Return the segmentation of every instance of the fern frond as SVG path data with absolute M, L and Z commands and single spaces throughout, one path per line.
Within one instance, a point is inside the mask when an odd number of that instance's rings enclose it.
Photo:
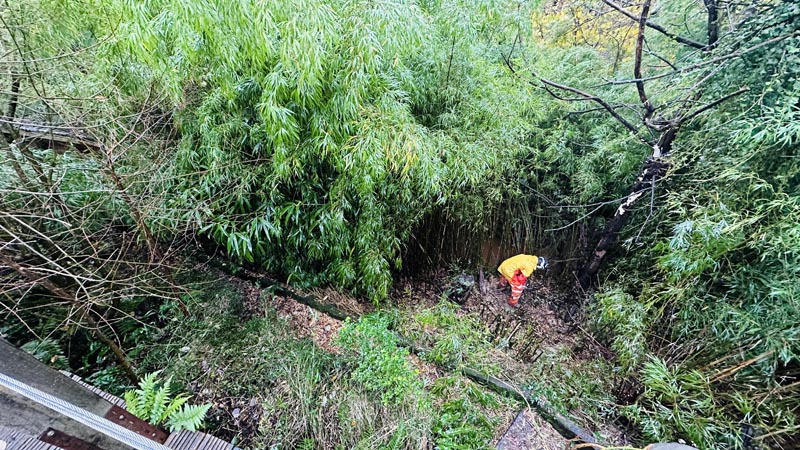
M 167 384 L 158 389 L 153 396 L 153 403 L 148 412 L 149 418 L 149 422 L 152 424 L 160 424 L 165 420 L 167 416 L 165 413 L 169 402 L 170 392 L 169 385 Z
M 184 405 L 179 412 L 177 411 L 171 415 L 168 421 L 170 432 L 174 432 L 182 429 L 186 429 L 190 431 L 196 431 L 202 424 L 206 414 L 212 404 L 204 404 L 202 405 Z
M 181 406 L 186 403 L 189 399 L 189 397 L 181 394 L 171 401 L 163 415 L 164 421 L 168 418 L 173 414 L 180 410 Z
M 124 399 L 126 403 L 126 409 L 132 414 L 142 419 L 142 414 L 139 408 L 139 403 L 140 395 L 138 390 L 132 390 L 124 392 Z
M 157 376 L 162 372 L 159 370 L 154 372 L 147 374 L 140 380 L 139 385 L 140 389 L 145 390 L 149 389 L 153 389 L 157 383 Z
M 139 384 L 140 389 L 136 391 L 139 396 L 138 401 L 138 410 L 146 417 L 141 417 L 146 420 L 149 418 L 149 414 L 155 399 L 157 383 L 156 377 L 160 374 L 161 371 L 158 371 L 145 375 Z

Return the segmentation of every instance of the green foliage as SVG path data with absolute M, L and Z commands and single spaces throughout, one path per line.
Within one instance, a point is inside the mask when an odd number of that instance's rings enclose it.
M 123 22 L 120 40 L 108 48 L 109 58 L 138 65 L 147 79 L 159 84 L 179 105 L 192 104 L 179 113 L 182 141 L 175 156 L 176 195 L 169 208 L 184 215 L 176 217 L 217 241 L 228 253 L 243 260 L 256 261 L 300 284 L 331 282 L 343 287 L 356 287 L 375 301 L 386 297 L 391 280 L 389 269 L 396 266 L 400 242 L 407 236 L 410 224 L 437 201 L 440 173 L 430 133 L 415 123 L 405 102 L 405 58 L 417 49 L 426 25 L 414 4 L 396 3 L 375 5 L 363 2 L 287 2 L 229 1 L 224 8 L 204 3 L 175 0 L 115 4 Z M 226 27 L 208 27 L 218 21 Z
M 100 366 L 101 368 L 90 373 L 84 378 L 86 382 L 97 388 L 115 395 L 124 395 L 124 393 L 134 387 L 121 369 L 117 366 L 112 366 L 104 367 L 103 362 L 107 360 L 105 357 L 98 359 L 97 363 L 93 364 L 84 361 L 84 368 L 96 366 Z
M 425 360 L 441 366 L 456 369 L 466 365 L 489 372 L 495 372 L 497 368 L 489 352 L 494 347 L 490 342 L 489 331 L 477 316 L 463 313 L 458 305 L 441 300 L 436 306 L 418 311 L 404 317 L 398 325 L 398 329 L 413 342 L 427 351 L 420 356 Z
M 194 431 L 201 427 L 206 414 L 212 405 L 208 404 L 205 404 L 203 405 L 184 405 L 178 410 L 170 412 L 167 424 L 171 432 L 174 432 L 183 429 Z
M 634 124 L 642 120 L 628 105 L 639 101 L 629 68 L 634 22 L 581 1 L 558 4 L 469 1 L 382 2 L 305 0 L 200 2 L 187 0 L 111 1 L 20 0 L 2 5 L 1 75 L 24 74 L 16 119 L 83 125 L 107 144 L 128 136 L 137 145 L 105 147 L 110 153 L 81 155 L 15 146 L 0 154 L 0 247 L 42 274 L 67 271 L 93 308 L 124 312 L 127 319 L 111 321 L 127 348 L 154 368 L 171 359 L 183 383 L 197 379 L 231 393 L 255 395 L 252 386 L 268 386 L 270 420 L 268 445 L 369 447 L 378 433 L 381 446 L 412 447 L 425 439 L 432 418 L 412 420 L 384 403 L 426 395 L 382 315 L 349 326 L 342 335 L 355 368 L 350 374 L 307 341 L 293 341 L 273 319 L 246 321 L 224 315 L 170 324 L 171 347 L 150 354 L 143 343 L 160 331 L 139 331 L 131 315 L 153 288 L 156 277 L 143 277 L 122 288 L 138 269 L 87 263 L 73 255 L 118 255 L 130 233 L 147 223 L 165 243 L 203 234 L 240 260 L 254 262 L 300 285 L 331 283 L 379 301 L 388 295 L 394 269 L 419 262 L 400 258 L 417 244 L 434 251 L 445 238 L 469 257 L 484 239 L 499 237 L 516 249 L 548 247 L 564 259 L 577 258 L 627 190 L 650 150 L 594 105 L 554 100 L 524 80 L 528 70 L 601 96 Z M 787 1 L 757 1 L 745 7 L 731 2 L 719 18 L 725 32 L 715 47 L 696 52 L 648 28 L 645 75 L 667 74 L 647 81 L 647 92 L 661 117 L 689 104 L 703 106 L 747 84 L 750 92 L 720 104 L 684 125 L 668 159 L 674 170 L 653 191 L 652 204 L 625 233 L 625 253 L 596 299 L 596 332 L 616 352 L 618 368 L 597 360 L 577 364 L 559 351 L 543 355 L 537 369 L 562 383 L 538 390 L 570 409 L 595 400 L 606 414 L 614 408 L 602 379 L 587 379 L 582 373 L 624 374 L 643 384 L 645 392 L 626 412 L 652 438 L 684 438 L 711 449 L 717 442 L 739 445 L 734 423 L 749 423 L 762 432 L 765 445 L 784 446 L 797 435 L 800 272 L 799 67 L 798 4 Z M 495 371 L 485 329 L 447 304 L 399 322 L 411 337 L 432 349 L 424 359 L 453 367 L 468 363 Z M 59 336 L 89 340 L 65 321 L 66 308 L 43 308 L 49 300 L 40 290 L 9 287 L 2 306 L 22 305 L 21 315 L 2 328 L 20 343 L 58 330 Z M 704 4 L 683 0 L 659 4 L 650 20 L 697 40 L 707 34 Z M 447 445 L 479 445 L 486 425 L 459 400 L 447 397 L 438 430 L 459 430 Z M 87 343 L 86 370 L 113 384 L 107 351 Z M 204 362 L 217 370 L 238 361 L 244 379 L 232 381 L 213 370 L 197 374 Z M 105 172 L 111 160 L 128 181 L 121 190 Z M 147 417 L 164 415 L 165 392 L 153 397 Z M 333 379 L 346 379 L 336 400 L 312 391 L 334 387 Z M 514 49 L 519 76 L 510 74 L 502 59 Z M 59 258 L 57 268 L 37 259 L 43 248 Z M 322 417 L 337 419 L 341 435 L 331 436 Z M 41 358 L 61 354 L 39 345 Z M 0 104 L 10 105 L 10 89 L 3 89 Z M 132 213 L 136 205 L 146 205 L 140 221 Z M 368 397 L 377 392 L 383 401 L 374 405 Z M 222 292 L 206 304 L 228 299 Z M 669 65 L 696 68 L 671 72 Z M 458 423 L 457 411 L 472 418 Z M 172 313 L 167 303 L 159 321 Z
M 638 368 L 647 354 L 647 333 L 650 325 L 647 320 L 649 315 L 648 306 L 637 302 L 634 297 L 618 289 L 607 287 L 602 292 L 595 295 L 596 302 L 593 307 L 596 317 L 596 324 L 599 329 L 611 328 L 604 332 L 611 337 L 611 347 L 615 352 L 624 372 L 629 374 Z
M 491 448 L 490 442 L 493 436 L 493 424 L 487 417 L 473 407 L 467 400 L 462 399 L 445 402 L 439 410 L 437 419 L 432 428 L 437 448 L 442 449 L 468 449 Z
M 10 324 L 7 338 L 19 344 L 44 335 L 71 352 L 69 358 L 51 356 L 52 362 L 97 383 L 115 394 L 127 387 L 132 375 L 114 366 L 116 357 L 96 335 L 104 333 L 120 344 L 123 354 L 137 343 L 137 335 L 148 329 L 135 319 L 135 310 L 142 302 L 163 296 L 153 262 L 142 256 L 134 207 L 152 201 L 138 183 L 155 163 L 149 146 L 132 144 L 125 130 L 132 130 L 140 115 L 128 113 L 148 101 L 123 97 L 97 65 L 99 43 L 114 39 L 107 34 L 119 24 L 107 1 L 21 0 L 0 4 L 0 82 L 4 87 L 0 93 L 3 121 L 0 147 L 0 254 L 17 262 L 23 270 L 4 268 L 0 285 L 3 325 Z M 19 124 L 56 129 L 35 139 L 17 134 Z M 140 129 L 134 141 L 143 141 L 150 132 Z M 102 149 L 79 144 L 84 139 L 86 143 L 103 142 Z M 147 160 L 147 166 L 135 166 L 135 160 Z M 86 326 L 97 317 L 101 325 Z M 56 142 L 62 139 L 77 145 Z M 137 331 L 129 333 L 133 322 Z
M 679 368 L 669 369 L 664 361 L 654 358 L 644 364 L 642 371 L 642 382 L 645 389 L 637 404 L 623 409 L 623 413 L 637 424 L 643 432 L 647 440 L 653 441 L 685 439 L 690 442 L 699 443 L 704 448 L 741 448 L 742 442 L 738 425 L 727 420 L 720 409 L 708 379 L 701 373 L 695 370 L 685 371 Z
M 423 410 L 430 410 L 432 403 L 436 405 L 430 430 L 436 448 L 449 449 L 488 448 L 494 435 L 497 421 L 489 411 L 502 407 L 496 396 L 456 374 L 439 378 L 430 386 L 430 393 L 423 390 L 418 371 L 409 367 L 406 348 L 397 346 L 397 336 L 388 329 L 393 321 L 387 314 L 374 314 L 363 317 L 355 324 L 349 323 L 340 333 L 340 343 L 351 353 L 357 348 L 357 368 L 352 372 L 353 379 L 363 386 L 381 393 L 383 401 L 407 403 L 409 397 Z M 488 363 L 488 333 L 474 317 L 458 315 L 458 306 L 443 301 L 437 306 L 403 318 L 396 326 L 408 341 L 404 344 L 432 349 L 419 356 L 424 360 L 453 370 L 465 364 L 481 364 L 473 367 L 497 370 L 496 365 Z
M 618 404 L 613 395 L 615 378 L 619 370 L 616 361 L 610 361 L 602 357 L 588 358 L 574 354 L 566 347 L 547 348 L 531 368 L 520 376 L 524 381 L 523 385 L 533 396 L 542 398 L 558 412 L 574 419 L 586 422 L 586 428 L 601 428 L 596 425 L 615 420 L 619 415 Z M 585 417 L 578 417 L 572 413 L 579 410 Z
M 298 339 L 294 330 L 271 310 L 247 320 L 237 315 L 235 305 L 243 301 L 244 292 L 225 279 L 210 283 L 201 283 L 187 302 L 192 314 L 187 318 L 167 320 L 163 335 L 149 346 L 144 367 L 161 366 L 164 360 L 172 361 L 170 371 L 178 383 L 196 386 L 202 390 L 203 400 L 241 409 L 241 445 L 256 448 L 295 448 L 302 445 L 328 446 L 332 448 L 353 449 L 384 448 L 417 449 L 429 442 L 430 428 L 434 413 L 430 400 L 385 404 L 375 391 L 367 390 L 352 376 L 350 360 L 322 349 L 308 339 Z M 209 423 L 213 425 L 230 418 L 228 411 L 216 416 L 217 408 L 210 412 Z M 197 277 L 203 281 L 212 277 L 204 272 Z M 269 291 L 261 293 L 268 299 Z
M 187 404 L 189 397 L 183 394 L 175 395 L 171 385 L 172 379 L 161 382 L 157 379 L 161 371 L 157 371 L 145 375 L 139 383 L 139 389 L 128 391 L 124 394 L 127 410 L 138 417 L 154 425 L 166 424 L 172 432 L 184 429 L 195 431 L 201 427 L 206 414 L 210 408 L 212 404 L 194 405 Z
M 436 411 L 436 419 L 431 428 L 436 447 L 443 449 L 466 449 L 489 448 L 494 434 L 494 430 L 499 421 L 497 417 L 492 417 L 490 411 L 499 407 L 500 403 L 495 395 L 475 384 L 456 375 L 451 375 L 438 378 L 431 388 L 431 393 L 437 398 L 442 400 Z
M 50 338 L 45 338 L 41 340 L 30 341 L 22 345 L 20 348 L 24 351 L 30 354 L 39 360 L 58 369 L 68 369 L 68 363 L 58 342 Z
M 645 391 L 635 404 L 624 410 L 639 425 L 649 439 L 684 438 L 703 448 L 741 448 L 747 426 L 759 431 L 761 444 L 777 449 L 796 439 L 800 398 L 795 391 L 776 396 L 772 393 L 790 391 L 798 362 L 798 330 L 795 318 L 800 314 L 798 266 L 800 244 L 797 225 L 800 215 L 797 107 L 798 90 L 796 25 L 800 8 L 789 2 L 766 2 L 755 5 L 752 15 L 714 49 L 715 56 L 757 47 L 713 75 L 704 92 L 710 100 L 748 84 L 749 93 L 720 105 L 718 110 L 691 123 L 676 144 L 681 154 L 672 162 L 684 172 L 670 180 L 663 207 L 649 223 L 637 223 L 639 242 L 629 241 L 630 259 L 618 265 L 616 272 L 626 274 L 598 295 L 599 321 L 610 328 L 606 336 L 627 368 L 632 352 L 617 343 L 633 341 L 638 363 L 646 353 L 654 356 L 637 370 Z M 761 45 L 771 39 L 781 39 L 780 45 Z M 627 324 L 621 314 L 634 318 Z
M 445 222 L 475 234 L 474 253 L 481 238 L 500 232 L 521 236 L 519 246 L 539 245 L 554 236 L 541 230 L 565 221 L 544 212 L 555 203 L 586 202 L 625 186 L 642 155 L 627 148 L 629 137 L 607 138 L 618 126 L 606 117 L 595 115 L 589 120 L 573 120 L 528 84 L 510 75 L 498 57 L 497 37 L 509 34 L 509 24 L 527 14 L 510 3 L 490 6 L 481 2 L 436 2 L 418 7 L 412 3 L 373 4 L 362 2 L 225 2 L 225 8 L 183 0 L 162 0 L 132 4 L 116 1 L 113 13 L 123 20 L 117 38 L 104 45 L 104 58 L 118 83 L 148 92 L 154 86 L 174 101 L 181 138 L 170 171 L 173 195 L 153 226 L 166 230 L 178 227 L 208 235 L 235 258 L 258 263 L 300 285 L 327 283 L 357 291 L 375 301 L 385 298 L 413 229 L 424 217 Z M 539 70 L 580 80 L 580 70 L 595 71 L 605 62 L 589 51 L 540 47 Z M 531 215 L 551 218 L 531 222 Z M 568 59 L 572 66 L 551 63 Z M 208 27 L 220 21 L 224 28 Z
M 356 323 L 348 322 L 340 332 L 339 343 L 355 357 L 356 367 L 352 374 L 353 379 L 366 388 L 379 394 L 384 404 L 399 402 L 413 402 L 422 400 L 422 383 L 417 369 L 412 368 L 408 359 L 409 353 L 407 348 L 398 346 L 397 337 L 388 329 L 392 318 L 379 314 L 372 314 L 359 319 Z

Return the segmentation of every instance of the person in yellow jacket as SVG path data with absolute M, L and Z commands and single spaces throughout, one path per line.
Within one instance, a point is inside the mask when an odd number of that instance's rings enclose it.
M 523 254 L 519 254 L 503 261 L 498 268 L 501 275 L 500 283 L 502 287 L 507 283 L 511 285 L 511 295 L 507 301 L 510 306 L 517 307 L 519 299 L 524 291 L 528 277 L 536 270 L 546 269 L 548 265 L 546 258 Z

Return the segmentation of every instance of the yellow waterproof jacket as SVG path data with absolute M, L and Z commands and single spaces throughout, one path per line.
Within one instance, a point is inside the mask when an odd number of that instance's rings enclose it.
M 537 266 L 538 260 L 537 256 L 522 254 L 520 254 L 504 260 L 497 269 L 506 279 L 511 280 L 513 277 L 516 270 L 520 270 L 528 278 L 535 270 Z

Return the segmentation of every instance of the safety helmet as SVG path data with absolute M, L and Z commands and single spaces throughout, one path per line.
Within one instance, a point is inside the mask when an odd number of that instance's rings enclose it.
M 538 257 L 537 260 L 537 265 L 536 269 L 539 270 L 543 270 L 548 268 L 549 264 L 546 258 L 544 257 Z

